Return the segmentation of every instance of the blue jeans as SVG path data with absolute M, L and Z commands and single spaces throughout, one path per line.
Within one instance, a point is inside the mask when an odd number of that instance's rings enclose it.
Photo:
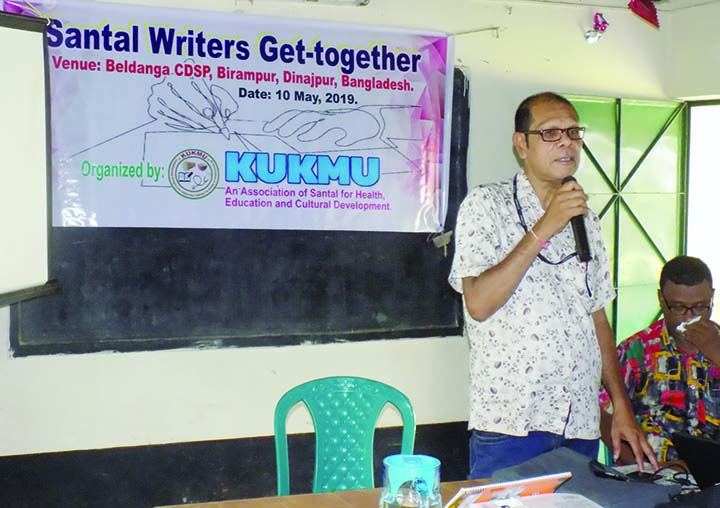
M 567 439 L 564 436 L 540 431 L 531 432 L 526 436 L 514 436 L 496 433 L 473 430 L 470 439 L 469 447 L 470 469 L 469 479 L 489 478 L 497 470 L 517 465 L 543 453 L 562 447 L 566 447 L 593 459 L 597 458 L 599 446 L 599 440 Z

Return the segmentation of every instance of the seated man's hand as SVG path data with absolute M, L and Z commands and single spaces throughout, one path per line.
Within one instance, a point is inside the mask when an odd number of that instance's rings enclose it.
M 647 439 L 645 434 L 629 409 L 623 410 L 617 410 L 613 413 L 611 434 L 613 454 L 615 460 L 620 459 L 623 449 L 629 447 L 633 457 L 626 457 L 627 452 L 622 454 L 624 463 L 629 459 L 628 463 L 632 463 L 633 458 L 637 465 L 639 471 L 644 471 L 645 456 L 656 471 L 659 467 L 653 450 Z M 623 444 L 628 445 L 623 448 Z
M 720 359 L 720 331 L 713 321 L 706 320 L 702 320 L 688 326 L 686 330 L 681 334 L 682 338 L 696 346 L 701 353 L 712 361 L 717 364 Z

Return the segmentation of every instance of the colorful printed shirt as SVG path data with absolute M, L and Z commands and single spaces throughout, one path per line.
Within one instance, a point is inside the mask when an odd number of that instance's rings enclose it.
M 623 341 L 616 349 L 633 411 L 645 431 L 659 461 L 677 460 L 677 454 L 671 442 L 672 432 L 684 431 L 720 440 L 720 369 L 700 353 L 689 354 L 679 349 L 672 338 L 668 336 L 664 320 L 659 320 L 646 329 Z M 611 404 L 606 392 L 602 388 L 600 398 L 601 407 L 611 410 Z
M 513 295 L 493 315 L 481 322 L 472 319 L 464 305 L 465 332 L 470 348 L 470 401 L 469 428 L 524 437 L 531 431 L 545 431 L 571 438 L 596 439 L 599 435 L 599 411 L 597 396 L 601 375 L 601 356 L 592 313 L 602 309 L 615 297 L 599 220 L 590 210 L 585 221 L 592 257 L 587 265 L 572 255 L 565 264 L 551 265 L 535 258 Z M 470 192 L 460 207 L 455 234 L 456 250 L 449 280 L 452 287 L 462 293 L 462 278 L 478 275 L 501 262 L 525 235 L 514 201 L 514 178 L 505 181 L 479 186 Z M 516 175 L 518 203 L 528 226 L 534 225 L 544 212 L 538 198 L 523 171 Z M 549 260 L 560 261 L 576 248 L 570 224 L 553 237 L 543 253 Z

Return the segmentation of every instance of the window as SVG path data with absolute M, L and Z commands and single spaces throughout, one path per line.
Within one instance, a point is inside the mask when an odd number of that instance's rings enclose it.
M 692 104 L 690 108 L 689 164 L 687 253 L 700 258 L 707 263 L 715 278 L 720 278 L 720 252 L 717 247 L 717 233 L 713 227 L 720 208 L 718 201 L 720 185 L 720 168 L 717 163 L 718 145 L 718 131 L 720 127 L 720 102 Z
M 656 293 L 661 268 L 665 261 L 685 251 L 685 235 L 686 189 L 684 143 L 687 108 L 685 103 L 662 101 L 648 101 L 580 96 L 568 96 L 578 111 L 583 125 L 587 126 L 583 159 L 576 177 L 590 196 L 590 205 L 600 216 L 618 297 L 613 303 L 609 316 L 618 342 L 658 319 L 660 311 Z

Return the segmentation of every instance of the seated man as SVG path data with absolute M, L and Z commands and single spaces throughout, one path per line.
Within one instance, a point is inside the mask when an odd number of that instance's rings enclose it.
M 666 263 L 661 272 L 658 298 L 664 318 L 656 322 L 622 342 L 617 348 L 623 376 L 634 414 L 645 431 L 659 461 L 670 461 L 678 458 L 672 443 L 672 433 L 683 431 L 720 440 L 720 335 L 718 325 L 710 320 L 714 292 L 710 270 L 701 259 L 687 256 L 679 256 Z M 608 446 L 611 403 L 603 388 L 600 394 L 602 439 Z M 627 446 L 623 446 L 619 462 L 626 464 L 634 463 L 633 455 Z M 683 324 L 694 319 L 698 319 L 690 324 Z

